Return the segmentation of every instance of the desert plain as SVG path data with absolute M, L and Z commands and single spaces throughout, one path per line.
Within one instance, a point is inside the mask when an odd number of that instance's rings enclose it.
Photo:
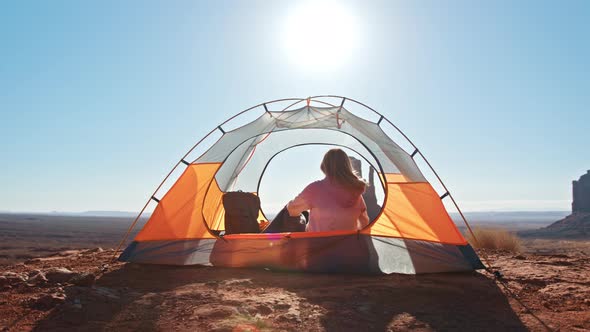
M 501 272 L 502 279 L 487 271 L 418 275 L 385 275 L 381 276 L 296 273 L 263 269 L 233 269 L 204 266 L 172 267 L 168 266 L 128 264 L 113 261 L 114 249 L 131 222 L 131 217 L 1 214 L 0 222 L 0 330 L 5 331 L 245 331 L 578 331 L 590 331 L 590 241 L 584 239 L 520 237 L 520 250 L 478 249 L 479 256 L 486 257 L 495 269 Z M 555 216 L 541 218 L 500 216 L 475 218 L 475 228 L 500 228 L 513 233 L 531 230 L 549 225 Z

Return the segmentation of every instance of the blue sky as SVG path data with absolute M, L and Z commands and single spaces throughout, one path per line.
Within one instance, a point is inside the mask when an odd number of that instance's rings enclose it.
M 364 102 L 387 116 L 410 136 L 438 171 L 465 210 L 569 210 L 572 181 L 590 169 L 590 110 L 590 41 L 590 5 L 584 1 L 553 2 L 545 1 L 496 1 L 485 4 L 471 1 L 342 1 L 337 4 L 354 18 L 354 38 L 349 39 L 339 66 L 320 66 L 298 62 L 292 55 L 293 46 L 287 38 L 298 24 L 321 26 L 321 22 L 289 19 L 300 7 L 313 12 L 313 5 L 288 1 L 59 1 L 43 2 L 23 1 L 1 3 L 0 12 L 0 210 L 31 211 L 139 210 L 151 192 L 180 156 L 209 130 L 238 111 L 267 100 L 323 94 L 345 95 Z

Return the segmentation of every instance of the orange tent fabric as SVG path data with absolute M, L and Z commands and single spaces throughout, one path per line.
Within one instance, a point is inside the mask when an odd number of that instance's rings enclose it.
M 394 237 L 463 245 L 467 243 L 447 213 L 438 195 L 429 183 L 398 183 L 388 182 L 387 187 L 387 196 L 382 213 L 370 227 L 362 231 L 362 233 L 379 236 Z
M 201 238 L 213 238 L 206 227 L 216 230 L 223 230 L 224 212 L 222 202 L 223 193 L 219 188 L 214 176 L 221 164 L 194 164 L 189 166 L 160 202 L 149 221 L 135 239 L 139 241 L 152 240 Z M 363 233 L 378 236 L 395 237 L 462 245 L 467 243 L 450 218 L 437 194 L 429 183 L 387 182 L 387 196 L 382 213 Z M 386 175 L 386 179 L 397 180 L 403 179 L 396 175 Z M 264 219 L 261 213 L 259 219 Z M 335 236 L 341 232 L 335 232 Z
M 214 238 L 207 229 L 203 215 L 204 208 L 208 211 L 215 210 L 219 193 L 214 190 L 211 195 L 206 195 L 215 174 L 222 163 L 206 163 L 189 165 L 177 181 L 161 200 L 150 218 L 144 227 L 138 234 L 134 240 L 139 241 L 173 239 L 204 238 Z M 210 199 L 205 200 L 206 196 Z

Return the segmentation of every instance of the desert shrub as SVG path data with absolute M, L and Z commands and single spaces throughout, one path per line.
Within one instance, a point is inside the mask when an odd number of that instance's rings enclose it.
M 473 231 L 475 238 L 472 234 L 468 233 L 467 238 L 468 241 L 474 248 L 495 249 L 505 250 L 513 252 L 521 252 L 521 243 L 519 238 L 514 234 L 502 229 L 480 228 Z

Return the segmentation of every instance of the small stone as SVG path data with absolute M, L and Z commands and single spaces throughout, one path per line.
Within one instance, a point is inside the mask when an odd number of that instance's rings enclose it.
M 356 309 L 360 312 L 366 314 L 370 313 L 371 311 L 371 307 L 370 305 L 365 303 L 366 304 L 360 304 Z
M 64 283 L 76 276 L 76 273 L 68 269 L 64 268 L 53 268 L 46 271 L 45 275 L 48 281 L 54 283 Z
M 37 269 L 35 269 L 28 272 L 28 277 L 31 278 L 31 277 L 40 273 L 41 273 L 41 271 Z
M 82 305 L 80 299 L 76 298 L 73 303 L 72 307 L 76 309 L 82 309 Z
M 290 304 L 284 303 L 280 303 L 275 305 L 275 308 L 279 310 L 285 310 L 290 308 L 291 306 Z
M 96 276 L 92 273 L 84 273 L 80 274 L 77 274 L 69 281 L 73 284 L 78 286 L 89 287 L 93 286 L 95 282 L 96 278 Z
M 43 272 L 39 271 L 36 271 L 39 273 L 31 275 L 30 275 L 28 280 L 27 283 L 27 284 L 32 285 L 43 284 L 47 282 L 48 280 Z
M 210 306 L 201 306 L 203 307 L 198 307 L 193 310 L 192 316 L 197 316 L 203 318 L 217 319 L 221 319 L 226 318 L 238 313 L 237 309 L 228 307 L 218 306 L 208 307 Z
M 38 258 L 33 258 L 28 260 L 27 261 L 26 259 L 25 264 L 33 264 L 37 263 L 42 262 L 42 259 Z
M 3 278 L 4 276 L 5 281 L 2 281 L 6 284 L 7 283 L 12 285 L 24 282 L 29 278 L 26 274 L 22 274 L 9 271 L 2 274 Z
M 90 290 L 92 291 L 91 296 L 94 298 L 101 301 L 117 301 L 121 298 L 120 297 L 116 292 L 116 291 L 109 288 L 103 287 L 97 287 Z
M 269 306 L 262 304 L 256 306 L 256 311 L 261 314 L 264 315 L 268 315 L 272 313 L 274 311 Z
M 47 294 L 40 297 L 33 302 L 32 307 L 37 309 L 46 310 L 50 309 L 64 302 L 65 302 L 65 295 L 63 294 L 54 293 L 52 294 Z
M 17 277 L 20 275 L 16 273 L 11 271 L 7 271 L 7 272 L 2 273 L 2 276 L 6 277 L 7 279 Z
M 293 314 L 284 314 L 277 316 L 277 319 L 280 321 L 293 322 L 301 323 L 301 318 Z

